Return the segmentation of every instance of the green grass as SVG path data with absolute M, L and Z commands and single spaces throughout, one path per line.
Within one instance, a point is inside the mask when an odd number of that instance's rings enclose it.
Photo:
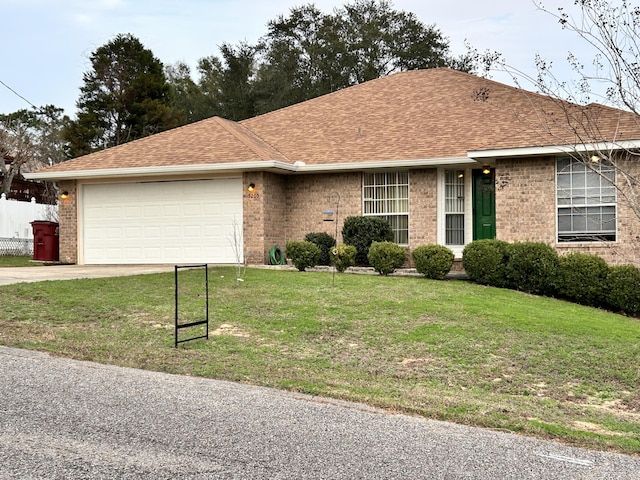
M 0 344 L 76 358 L 159 371 L 217 378 L 366 403 L 395 411 L 557 440 L 584 447 L 640 454 L 640 320 L 568 303 L 460 281 L 433 281 L 420 278 L 338 274 L 333 284 L 331 274 L 249 269 L 242 284 L 236 284 L 233 268 L 210 268 L 211 339 L 185 343 L 173 348 L 174 290 L 173 273 L 116 278 L 46 282 L 5 286 L 0 290 Z M 181 271 L 181 322 L 201 319 L 204 308 L 202 271 Z
M 0 255 L 0 268 L 5 267 L 16 267 L 35 266 L 39 266 L 43 264 L 41 263 L 32 261 L 33 256 L 4 256 Z

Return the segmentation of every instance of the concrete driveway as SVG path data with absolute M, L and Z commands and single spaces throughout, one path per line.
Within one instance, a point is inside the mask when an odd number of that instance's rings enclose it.
M 0 347 L 0 479 L 178 479 L 444 479 L 591 480 L 640 478 L 640 458 L 568 447 L 559 443 L 537 440 L 512 434 L 400 415 L 363 405 L 221 381 L 137 370 L 53 357 L 46 354 Z
M 43 265 L 45 266 L 23 267 L 16 267 L 0 268 L 0 285 L 27 282 L 34 282 L 50 280 L 65 280 L 81 278 L 94 278 L 135 275 L 157 273 L 173 271 L 175 265 L 92 265 L 88 266 L 72 265 Z

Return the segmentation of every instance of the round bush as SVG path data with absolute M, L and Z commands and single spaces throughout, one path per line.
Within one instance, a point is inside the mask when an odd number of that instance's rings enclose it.
M 469 279 L 480 284 L 488 285 L 502 288 L 508 285 L 506 274 L 506 268 L 508 261 L 510 244 L 504 241 L 493 239 L 474 240 L 463 249 L 462 264 L 464 269 Z
M 351 245 L 346 245 L 342 244 L 338 245 L 330 250 L 330 256 L 331 264 L 335 267 L 338 272 L 344 272 L 348 268 L 355 265 L 355 258 L 357 253 L 356 248 Z
M 407 254 L 404 248 L 392 242 L 373 242 L 369 249 L 368 256 L 368 260 L 371 266 L 381 275 L 388 275 L 392 273 L 398 268 L 403 266 L 407 259 Z
M 538 242 L 519 242 L 511 245 L 509 252 L 509 258 L 506 268 L 506 276 L 509 287 L 533 294 L 553 296 L 556 292 L 559 258 L 557 252 L 549 245 Z
M 609 268 L 609 273 L 607 279 L 608 294 L 607 298 L 610 308 L 616 311 L 620 311 L 632 316 L 636 317 L 640 316 L 640 269 L 629 265 L 613 266 Z
M 313 267 L 317 265 L 320 257 L 320 250 L 314 243 L 306 241 L 291 241 L 286 244 L 286 254 L 288 258 L 290 258 L 293 264 L 299 271 L 303 271 L 308 267 Z
M 585 253 L 573 252 L 559 258 L 559 272 L 558 293 L 570 301 L 589 306 L 599 307 L 605 305 L 607 292 L 606 285 L 609 268 L 606 262 L 600 256 Z
M 427 278 L 434 279 L 443 279 L 451 269 L 454 261 L 454 254 L 449 248 L 439 245 L 422 245 L 413 250 L 412 255 L 413 260 L 416 270 Z
M 332 236 L 327 233 L 323 232 L 315 232 L 311 233 L 308 233 L 303 240 L 308 241 L 313 243 L 320 249 L 321 253 L 320 257 L 318 261 L 318 265 L 330 265 L 330 258 L 329 253 L 332 247 L 336 246 L 336 240 Z
M 357 252 L 356 257 L 356 265 L 368 265 L 368 254 L 370 246 L 374 241 L 378 242 L 393 241 L 393 232 L 389 224 L 385 219 L 374 217 L 355 216 L 353 217 L 347 217 L 344 222 L 342 233 L 344 243 L 355 247 Z

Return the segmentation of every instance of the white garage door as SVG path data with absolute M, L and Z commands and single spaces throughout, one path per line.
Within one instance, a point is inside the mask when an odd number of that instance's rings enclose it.
M 138 264 L 233 263 L 237 262 L 234 250 L 234 228 L 240 239 L 242 234 L 242 184 L 240 178 L 229 179 L 84 185 L 82 193 L 83 205 L 81 218 L 83 262 L 87 264 Z

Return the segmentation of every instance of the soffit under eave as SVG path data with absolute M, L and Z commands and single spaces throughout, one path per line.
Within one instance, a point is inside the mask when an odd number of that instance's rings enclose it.
M 518 158 L 552 156 L 593 152 L 610 152 L 626 150 L 640 150 L 640 140 L 623 140 L 615 142 L 598 142 L 570 145 L 557 145 L 543 146 L 519 147 L 500 149 L 468 151 L 468 157 L 480 163 L 485 162 L 490 163 L 502 158 Z
M 245 172 L 264 171 L 283 175 L 341 173 L 369 170 L 374 170 L 461 167 L 483 163 L 467 157 L 452 158 L 359 162 L 335 164 L 323 164 L 307 165 L 301 162 L 290 164 L 277 161 L 206 165 L 198 165 L 167 167 L 126 168 L 41 172 L 30 173 L 27 178 L 35 180 L 59 181 L 88 180 L 116 180 L 126 178 L 143 178 L 166 179 L 198 175 L 202 176 L 213 175 L 240 175 Z

